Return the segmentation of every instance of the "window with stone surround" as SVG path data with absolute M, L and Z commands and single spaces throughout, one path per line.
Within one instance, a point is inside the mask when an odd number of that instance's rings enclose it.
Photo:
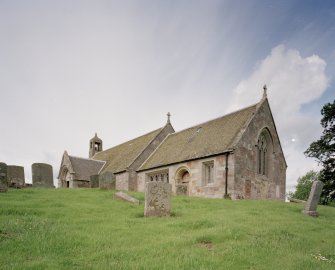
M 160 181 L 164 182 L 169 183 L 169 175 L 168 170 L 163 170 L 165 171 L 154 172 L 147 175 L 149 183 L 151 181 Z
M 265 136 L 262 134 L 259 139 L 258 142 L 258 173 L 264 175 L 266 175 L 267 162 L 267 142 Z
M 271 136 L 268 130 L 269 129 L 264 129 L 261 133 L 258 139 L 257 146 L 257 173 L 261 175 L 268 176 L 270 157 L 272 150 L 272 141 Z
M 210 184 L 214 183 L 214 161 L 209 161 L 211 162 L 207 162 L 203 163 L 204 177 L 204 185 Z

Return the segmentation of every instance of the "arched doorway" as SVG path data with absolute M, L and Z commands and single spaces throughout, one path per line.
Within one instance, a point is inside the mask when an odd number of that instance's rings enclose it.
M 190 175 L 189 170 L 185 167 L 180 167 L 176 172 L 175 177 L 176 195 L 189 195 L 189 191 Z
M 70 173 L 68 169 L 64 166 L 62 169 L 60 176 L 61 187 L 69 188 L 70 180 L 72 180 L 71 174 Z

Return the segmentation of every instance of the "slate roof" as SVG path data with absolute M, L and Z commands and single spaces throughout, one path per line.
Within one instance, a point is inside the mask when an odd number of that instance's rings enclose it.
M 72 167 L 76 175 L 76 179 L 81 180 L 90 180 L 90 176 L 92 175 L 96 175 L 104 165 L 105 163 L 104 161 L 100 161 L 82 158 L 79 157 L 69 156 L 70 161 L 72 165 Z
M 227 152 L 233 148 L 234 140 L 237 135 L 243 128 L 251 117 L 256 111 L 256 105 L 251 106 L 224 116 L 195 126 L 176 133 L 170 134 L 167 137 L 145 162 L 141 166 L 138 171 L 154 168 L 185 161 L 204 157 Z
M 119 172 L 125 171 L 130 164 L 136 159 L 149 144 L 160 132 L 164 128 L 160 128 L 151 132 L 134 139 L 121 144 L 107 150 L 102 151 L 95 154 L 92 158 L 96 160 L 102 160 L 107 162 L 103 169 L 102 172 L 110 171 L 114 173 Z

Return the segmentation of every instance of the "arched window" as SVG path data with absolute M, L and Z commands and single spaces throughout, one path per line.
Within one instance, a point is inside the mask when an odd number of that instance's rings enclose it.
M 267 175 L 268 159 L 268 151 L 267 147 L 268 145 L 267 140 L 265 134 L 262 133 L 259 138 L 258 143 L 258 173 L 262 175 Z

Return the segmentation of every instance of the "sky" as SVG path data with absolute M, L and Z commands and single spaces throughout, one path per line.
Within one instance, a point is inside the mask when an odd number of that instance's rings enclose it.
M 319 138 L 322 132 L 320 111 L 323 105 L 335 99 L 334 75 L 335 71 L 335 0 L 295 0 L 223 0 L 183 1 L 153 0 L 129 1 L 77 0 L 40 1 L 30 0 L 0 0 L 0 160 L 10 165 L 19 165 L 25 168 L 26 182 L 31 182 L 31 164 L 37 162 L 50 163 L 57 178 L 63 152 L 67 150 L 70 155 L 88 157 L 89 141 L 96 131 L 106 149 L 164 126 L 167 119 L 166 113 L 171 112 L 171 121 L 176 131 L 201 123 L 258 102 L 262 98 L 263 84 L 267 84 L 269 101 L 287 163 L 287 191 L 292 190 L 298 178 L 311 169 L 319 170 L 317 162 L 303 154 L 311 142 Z

